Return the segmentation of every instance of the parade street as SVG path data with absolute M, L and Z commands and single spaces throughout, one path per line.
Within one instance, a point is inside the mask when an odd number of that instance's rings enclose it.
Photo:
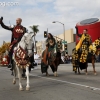
M 97 76 L 94 75 L 92 70 L 92 66 L 93 65 L 89 64 L 88 71 L 88 75 L 85 75 L 84 69 L 82 72 L 81 70 L 81 75 L 75 74 L 72 70 L 72 65 L 70 64 L 61 64 L 58 69 L 58 77 L 54 77 L 52 72 L 50 68 L 49 69 L 49 75 L 47 78 L 44 73 L 43 75 L 41 72 L 40 65 L 37 67 L 37 69 L 32 70 L 30 74 L 30 91 L 26 91 L 25 88 L 26 84 L 26 80 L 22 80 L 23 85 L 24 89 L 24 91 L 19 91 L 18 80 L 17 78 L 17 82 L 14 86 L 12 83 L 13 76 L 11 76 L 11 71 L 6 67 L 1 66 L 0 69 L 0 100 L 100 100 L 100 63 L 96 63 L 96 66 Z

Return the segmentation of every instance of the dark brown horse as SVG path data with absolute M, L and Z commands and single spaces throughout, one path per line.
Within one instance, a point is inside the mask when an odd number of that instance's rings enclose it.
M 81 70 L 85 69 L 86 75 L 88 74 L 87 70 L 88 66 L 88 63 L 92 63 L 94 75 L 97 75 L 95 68 L 95 63 L 96 59 L 95 55 L 93 55 L 89 53 L 88 55 L 87 62 L 85 63 L 78 62 L 79 66 L 78 64 L 75 71 L 76 74 L 78 69 L 78 73 L 80 74 L 80 68 Z M 98 51 L 97 49 L 96 54 Z
M 95 70 L 95 60 L 96 62 L 95 54 L 96 56 L 98 52 L 98 48 L 100 48 L 100 40 L 99 36 L 98 39 L 93 42 L 91 46 L 89 46 L 91 44 L 88 45 L 89 47 L 89 51 L 87 47 L 86 46 L 85 50 L 86 48 L 88 53 L 84 54 L 81 56 L 82 51 L 81 53 L 80 50 L 75 49 L 77 48 L 73 49 L 72 53 L 73 52 L 72 62 L 73 64 L 73 72 L 74 70 L 76 74 L 77 72 L 77 68 L 78 70 L 79 75 L 80 73 L 80 69 L 83 70 L 81 69 L 85 69 L 87 75 L 87 73 L 88 63 L 92 63 L 93 67 L 93 71 L 95 75 L 97 74 Z M 81 40 L 80 45 L 82 41 L 83 44 L 84 39 L 86 43 L 86 40 L 89 40 L 84 38 L 83 42 L 82 40 L 82 36 L 84 35 L 80 34 L 79 35 L 78 29 L 79 28 L 75 27 L 76 29 L 76 33 L 78 37 L 80 37 Z M 81 47 L 78 45 L 76 46 L 79 46 L 79 49 L 82 48 L 82 44 Z M 86 28 L 85 33 L 87 33 L 87 29 Z M 89 41 L 92 42 L 91 39 L 91 37 Z M 83 58 L 81 57 L 84 56 Z M 95 48 L 97 49 L 94 49 Z M 83 59 L 84 58 L 86 59 Z
M 43 51 L 42 55 L 41 66 L 41 71 L 42 73 L 46 73 L 46 76 L 50 75 L 48 73 L 48 67 L 50 66 L 54 74 L 54 76 L 58 77 L 56 76 L 58 76 L 57 73 L 58 65 L 60 64 L 61 60 L 61 56 L 60 49 L 61 49 L 60 45 L 58 45 L 60 42 L 61 41 L 57 41 L 57 48 L 56 47 L 57 52 L 54 54 L 56 55 L 54 61 L 50 62 L 50 59 L 48 59 L 48 54 L 47 50 L 48 52 L 48 47 L 45 47 L 47 48 Z M 51 59 L 53 59 L 52 57 Z
M 78 73 L 80 74 L 80 69 L 83 70 L 81 69 L 85 69 L 86 75 L 88 74 L 87 70 L 88 66 L 88 63 L 92 63 L 94 75 L 97 75 L 95 68 L 96 57 L 95 56 L 100 54 L 100 49 L 99 51 L 100 45 L 100 38 L 99 38 L 93 42 L 92 45 L 94 45 L 96 49 L 96 50 L 94 53 L 92 49 L 91 52 L 88 52 L 87 60 L 88 61 L 84 63 L 80 62 L 79 61 L 80 55 L 81 55 L 79 51 L 77 51 L 75 55 L 78 54 L 77 56 L 77 60 L 75 62 L 74 60 L 73 68 L 73 72 L 74 70 L 76 74 L 78 69 Z M 73 52 L 75 52 L 75 49 L 73 49 Z
M 97 73 L 95 69 L 96 56 L 97 55 L 99 54 L 99 50 L 97 49 L 95 53 L 95 55 L 89 53 L 88 55 L 87 64 L 86 71 L 85 69 L 86 75 L 88 74 L 87 70 L 88 66 L 88 63 L 92 63 L 94 75 L 97 75 Z

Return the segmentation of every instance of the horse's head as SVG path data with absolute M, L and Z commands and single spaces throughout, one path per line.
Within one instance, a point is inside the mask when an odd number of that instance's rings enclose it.
M 20 42 L 19 41 L 19 46 L 25 50 L 28 54 L 28 56 L 31 56 L 33 53 L 33 48 L 34 44 L 33 39 L 34 34 L 26 33 L 25 33 L 22 38 Z

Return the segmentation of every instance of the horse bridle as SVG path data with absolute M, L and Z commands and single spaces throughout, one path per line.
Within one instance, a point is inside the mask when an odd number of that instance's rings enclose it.
M 29 50 L 30 50 L 34 51 L 33 50 L 34 45 L 33 45 L 32 49 L 26 47 L 25 52 Z M 32 53 L 30 57 L 28 54 L 29 59 L 34 53 Z M 27 44 L 25 40 L 24 39 L 25 44 L 28 45 L 30 44 Z
M 28 45 L 25 40 L 24 41 L 26 45 Z M 27 47 L 27 50 L 34 50 L 32 49 L 28 49 Z M 33 47 L 32 46 L 32 48 L 33 48 Z

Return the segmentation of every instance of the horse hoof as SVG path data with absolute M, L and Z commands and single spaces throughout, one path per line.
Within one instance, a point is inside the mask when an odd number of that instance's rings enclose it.
M 24 80 L 27 78 L 23 77 L 21 78 Z
M 77 74 L 77 71 L 75 71 L 75 74 Z
M 23 91 L 23 88 L 19 88 L 20 91 Z
M 16 81 L 14 79 L 13 84 L 16 84 Z
M 88 73 L 85 74 L 88 75 Z
M 54 75 L 56 78 L 58 76 L 57 72 L 55 72 Z
M 46 76 L 49 76 L 48 72 L 46 72 Z
M 56 77 L 58 77 L 58 74 L 55 74 L 57 75 L 53 75 Z
M 46 74 L 46 76 L 49 76 L 49 74 Z
M 98 73 L 94 73 L 95 77 L 97 74 Z
M 30 89 L 30 87 L 26 87 L 26 90 L 29 91 Z
M 55 76 L 58 77 L 58 74 Z
M 80 75 L 82 73 L 79 72 L 78 74 Z

